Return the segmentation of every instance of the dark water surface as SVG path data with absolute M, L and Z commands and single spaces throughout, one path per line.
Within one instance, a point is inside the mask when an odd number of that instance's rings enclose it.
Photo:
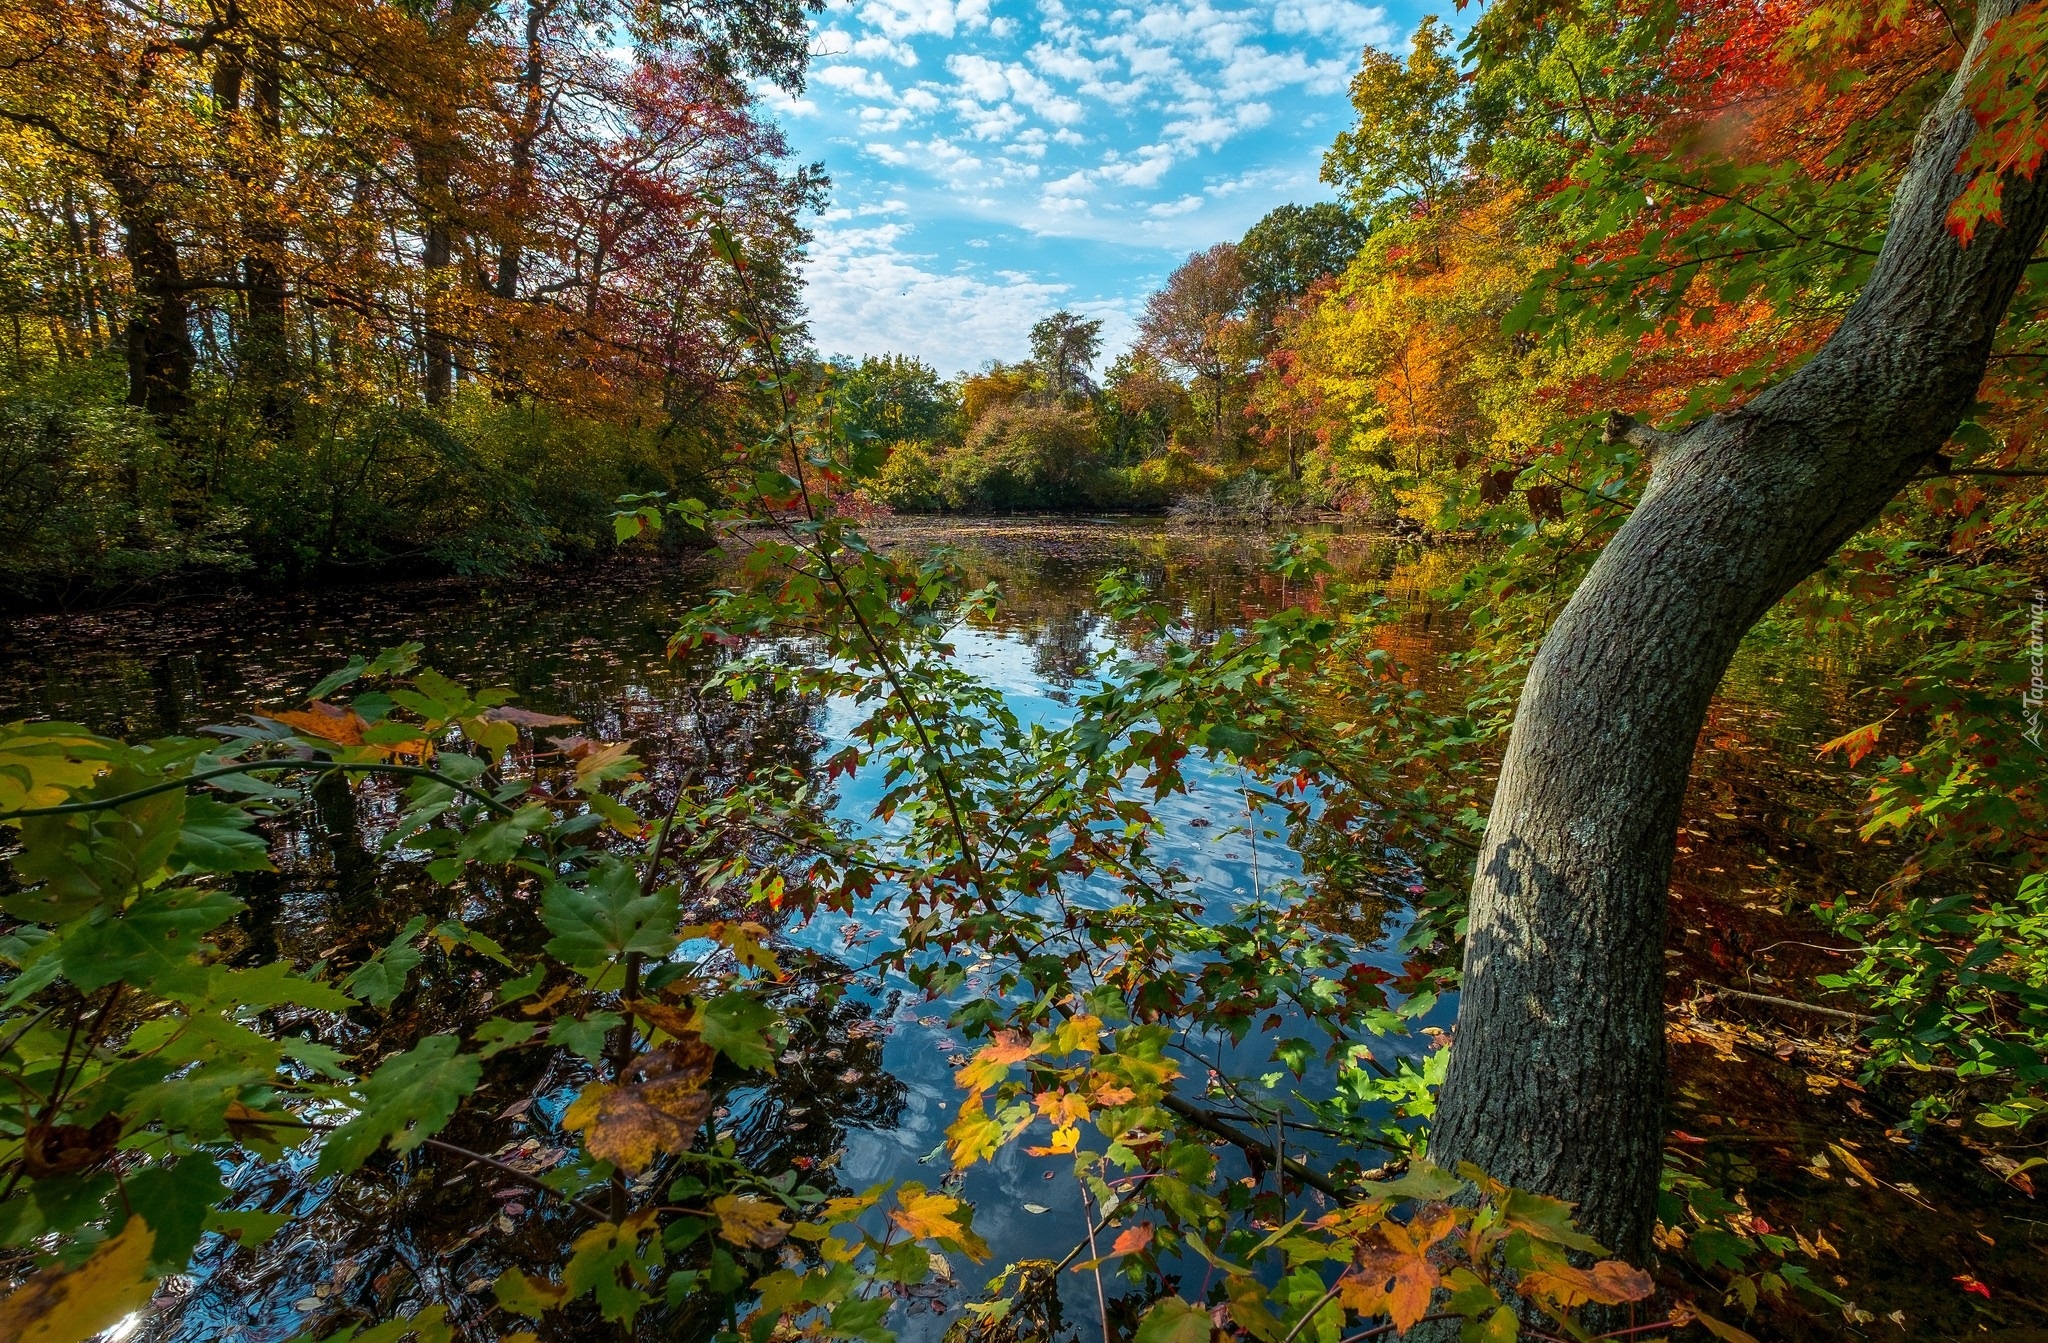
M 705 667 L 665 655 L 676 617 L 722 578 L 720 561 L 710 557 L 494 583 L 432 582 L 20 620 L 0 640 L 0 720 L 55 717 L 131 738 L 190 731 L 286 704 L 351 654 L 418 639 L 427 663 L 466 683 L 512 686 L 523 706 L 577 716 L 592 737 L 633 740 L 657 788 L 685 770 L 738 772 L 763 759 L 808 763 L 836 749 L 856 716 L 845 706 L 783 698 L 740 707 L 696 695 Z M 1823 1042 L 1811 1023 L 1720 1006 L 1675 1036 L 1675 1153 L 1694 1170 L 1749 1189 L 1757 1214 L 1780 1226 L 1820 1227 L 1839 1250 L 1815 1275 L 1861 1303 L 1848 1315 L 1798 1307 L 1750 1321 L 1760 1338 L 2046 1337 L 2048 1287 L 2038 1206 L 1988 1174 L 1961 1134 L 1902 1135 L 1903 1098 L 1855 1089 L 1842 1063 L 1783 1048 L 1784 1026 Z M 1674 888 L 1670 1000 L 1679 1004 L 1714 984 L 1803 997 L 1830 957 L 1800 911 L 1810 899 L 1882 881 L 1885 855 L 1853 844 L 1840 772 L 1814 764 L 1811 748 L 1849 725 L 1854 677 L 1807 648 L 1746 652 L 1704 736 Z M 468 1337 L 496 1338 L 486 1283 L 506 1265 L 543 1271 L 581 1226 L 517 1187 L 423 1152 L 411 1162 L 324 1187 L 290 1167 L 236 1171 L 243 1205 L 304 1216 L 256 1254 L 212 1241 L 194 1275 L 172 1281 L 136 1338 L 272 1343 L 422 1300 L 447 1302 Z M 773 1082 L 725 1096 L 718 1120 L 760 1170 L 791 1170 L 838 1193 L 892 1178 L 938 1184 L 947 1171 L 940 1138 L 959 1102 L 951 1077 L 965 1050 L 936 1005 L 862 971 L 864 946 L 887 929 L 857 914 L 778 930 L 794 953 L 788 1008 L 800 1024 Z M 1252 533 L 1174 533 L 1155 521 L 893 525 L 884 541 L 953 544 L 1007 595 L 1002 624 L 959 639 L 963 663 L 998 685 L 1025 718 L 1063 722 L 1091 655 L 1114 636 L 1094 608 L 1093 583 L 1114 565 L 1140 570 L 1200 628 L 1226 627 L 1304 596 L 1263 570 L 1269 540 Z M 396 796 L 366 784 L 354 800 L 322 798 L 317 821 L 280 839 L 279 872 L 244 889 L 246 958 L 354 961 L 415 913 L 460 915 L 516 951 L 537 945 L 532 910 L 483 890 L 451 895 L 374 855 L 372 837 Z M 1178 860 L 1225 909 L 1302 870 L 1281 829 L 1220 772 L 1162 810 Z M 962 1189 L 999 1263 L 1067 1255 L 1087 1227 L 1068 1158 L 1030 1158 L 1016 1145 L 969 1174 Z M 443 1136 L 535 1172 L 560 1160 L 553 1121 L 589 1074 L 579 1059 L 523 1049 L 494 1060 L 475 1104 Z M 1332 557 L 1342 577 L 1409 597 L 1390 641 L 1422 673 L 1453 643 L 1458 621 L 1412 595 L 1451 576 L 1455 554 L 1400 551 L 1385 537 L 1336 537 Z M 329 1041 L 351 1049 L 469 1025 L 489 1014 L 485 981 L 453 975 L 423 980 L 381 1023 L 372 1014 Z M 934 1338 L 988 1275 L 961 1261 L 892 1317 L 900 1335 Z M 1344 914 L 1364 958 L 1394 970 L 1407 917 L 1396 886 Z M 1812 1165 L 1829 1142 L 1848 1142 L 1887 1183 L 1875 1189 Z M 1229 1049 L 1194 1032 L 1187 1043 L 1239 1073 L 1263 1070 L 1264 1045 Z M 820 804 L 858 821 L 877 791 L 857 775 Z M 1067 1275 L 1069 1321 L 1094 1336 L 1093 1284 Z M 1990 1300 L 1958 1287 L 1958 1274 L 1990 1285 Z M 675 1337 L 699 1331 L 685 1312 Z M 1428 1021 L 1450 1025 L 1448 1001 Z

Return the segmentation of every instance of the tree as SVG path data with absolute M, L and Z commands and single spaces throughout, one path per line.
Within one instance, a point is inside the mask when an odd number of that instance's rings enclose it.
M 1520 700 L 1474 880 L 1457 1048 L 1442 1094 L 1432 1152 L 1441 1161 L 1473 1161 L 1496 1177 L 1575 1201 L 1591 1233 L 1633 1258 L 1648 1253 L 1659 1174 L 1665 1052 L 1662 998 L 1666 887 L 1693 746 L 1715 689 L 1746 630 L 1925 470 L 1941 468 L 1943 448 L 1975 400 L 2002 323 L 2048 225 L 2048 181 L 2022 160 L 1990 163 L 2003 194 L 1995 215 L 1971 210 L 1984 140 L 1976 113 L 2040 59 L 2040 38 L 2015 50 L 2014 38 L 2040 19 L 2039 4 L 1985 0 L 1958 72 L 1924 120 L 1895 192 L 1884 242 L 1853 305 L 1812 359 L 1744 405 L 1665 433 L 1617 415 L 1609 433 L 1650 456 L 1650 485 L 1545 636 Z
M 1057 400 L 1072 392 L 1087 393 L 1093 390 L 1089 372 L 1100 353 L 1101 320 L 1086 320 L 1063 309 L 1036 322 L 1029 333 L 1033 361 L 1044 375 L 1048 392 Z
M 958 398 L 933 367 L 909 355 L 892 354 L 845 361 L 837 383 L 845 431 L 857 441 L 869 440 L 887 443 L 936 441 L 955 431 L 954 423 L 959 413 Z
M 1227 404 L 1234 380 L 1243 375 L 1245 335 L 1242 320 L 1247 295 L 1239 249 L 1226 241 L 1189 257 L 1148 300 L 1139 328 L 1141 349 L 1198 381 L 1207 390 L 1208 432 L 1212 445 L 1221 451 L 1226 443 L 1225 424 Z
M 1370 232 L 1364 223 L 1343 206 L 1330 202 L 1319 202 L 1309 206 L 1283 205 L 1265 215 L 1248 230 L 1238 245 L 1248 304 L 1267 326 L 1281 307 L 1305 295 L 1317 281 L 1340 274 L 1358 253 Z
M 1463 80 L 1451 51 L 1450 29 L 1432 15 L 1418 25 L 1407 62 L 1367 46 L 1361 68 L 1350 84 L 1350 101 L 1357 115 L 1356 125 L 1340 134 L 1323 161 L 1322 179 L 1342 192 L 1355 214 L 1372 226 L 1417 213 L 1430 214 L 1440 209 L 1461 175 L 1468 121 Z

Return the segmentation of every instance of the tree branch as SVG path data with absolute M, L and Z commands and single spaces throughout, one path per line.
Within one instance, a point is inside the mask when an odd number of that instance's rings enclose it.
M 1655 429 L 1638 421 L 1631 416 L 1618 411 L 1611 412 L 1602 432 L 1602 442 L 1611 445 L 1625 442 L 1638 447 L 1653 456 L 1667 451 L 1676 446 L 1678 436 Z

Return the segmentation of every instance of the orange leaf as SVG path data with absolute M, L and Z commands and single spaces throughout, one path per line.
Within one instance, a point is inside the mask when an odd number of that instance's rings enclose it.
M 308 711 L 281 711 L 264 715 L 286 724 L 302 734 L 344 746 L 361 746 L 367 723 L 351 709 L 339 707 L 316 700 L 310 702 Z
M 1144 1222 L 1127 1228 L 1120 1233 L 1112 1247 L 1112 1253 L 1118 1255 L 1128 1255 L 1140 1253 L 1150 1245 L 1154 1236 L 1154 1229 L 1151 1223 Z
M 1588 1303 L 1616 1305 L 1644 1299 L 1654 1291 L 1654 1281 L 1648 1273 L 1617 1260 L 1598 1262 L 1587 1271 L 1561 1261 L 1524 1273 L 1517 1289 L 1533 1298 L 1541 1298 L 1564 1309 Z
M 1029 1038 L 1019 1032 L 998 1032 L 991 1043 L 978 1051 L 971 1063 L 956 1073 L 956 1083 L 977 1095 L 992 1087 L 1004 1077 L 1011 1065 L 1029 1058 L 1034 1051 Z
M 1852 767 L 1857 766 L 1875 747 L 1879 740 L 1883 723 L 1881 721 L 1860 727 L 1825 744 L 1818 750 L 1818 756 L 1823 758 L 1839 749 L 1843 751 Z

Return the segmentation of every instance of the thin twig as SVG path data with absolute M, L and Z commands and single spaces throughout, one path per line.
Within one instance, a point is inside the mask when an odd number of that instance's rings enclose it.
M 1702 981 L 1695 981 L 1714 995 L 1773 1005 L 1854 1022 L 1865 1023 L 1881 1020 L 1875 1016 L 1807 1003 L 1792 999 L 1737 990 Z

